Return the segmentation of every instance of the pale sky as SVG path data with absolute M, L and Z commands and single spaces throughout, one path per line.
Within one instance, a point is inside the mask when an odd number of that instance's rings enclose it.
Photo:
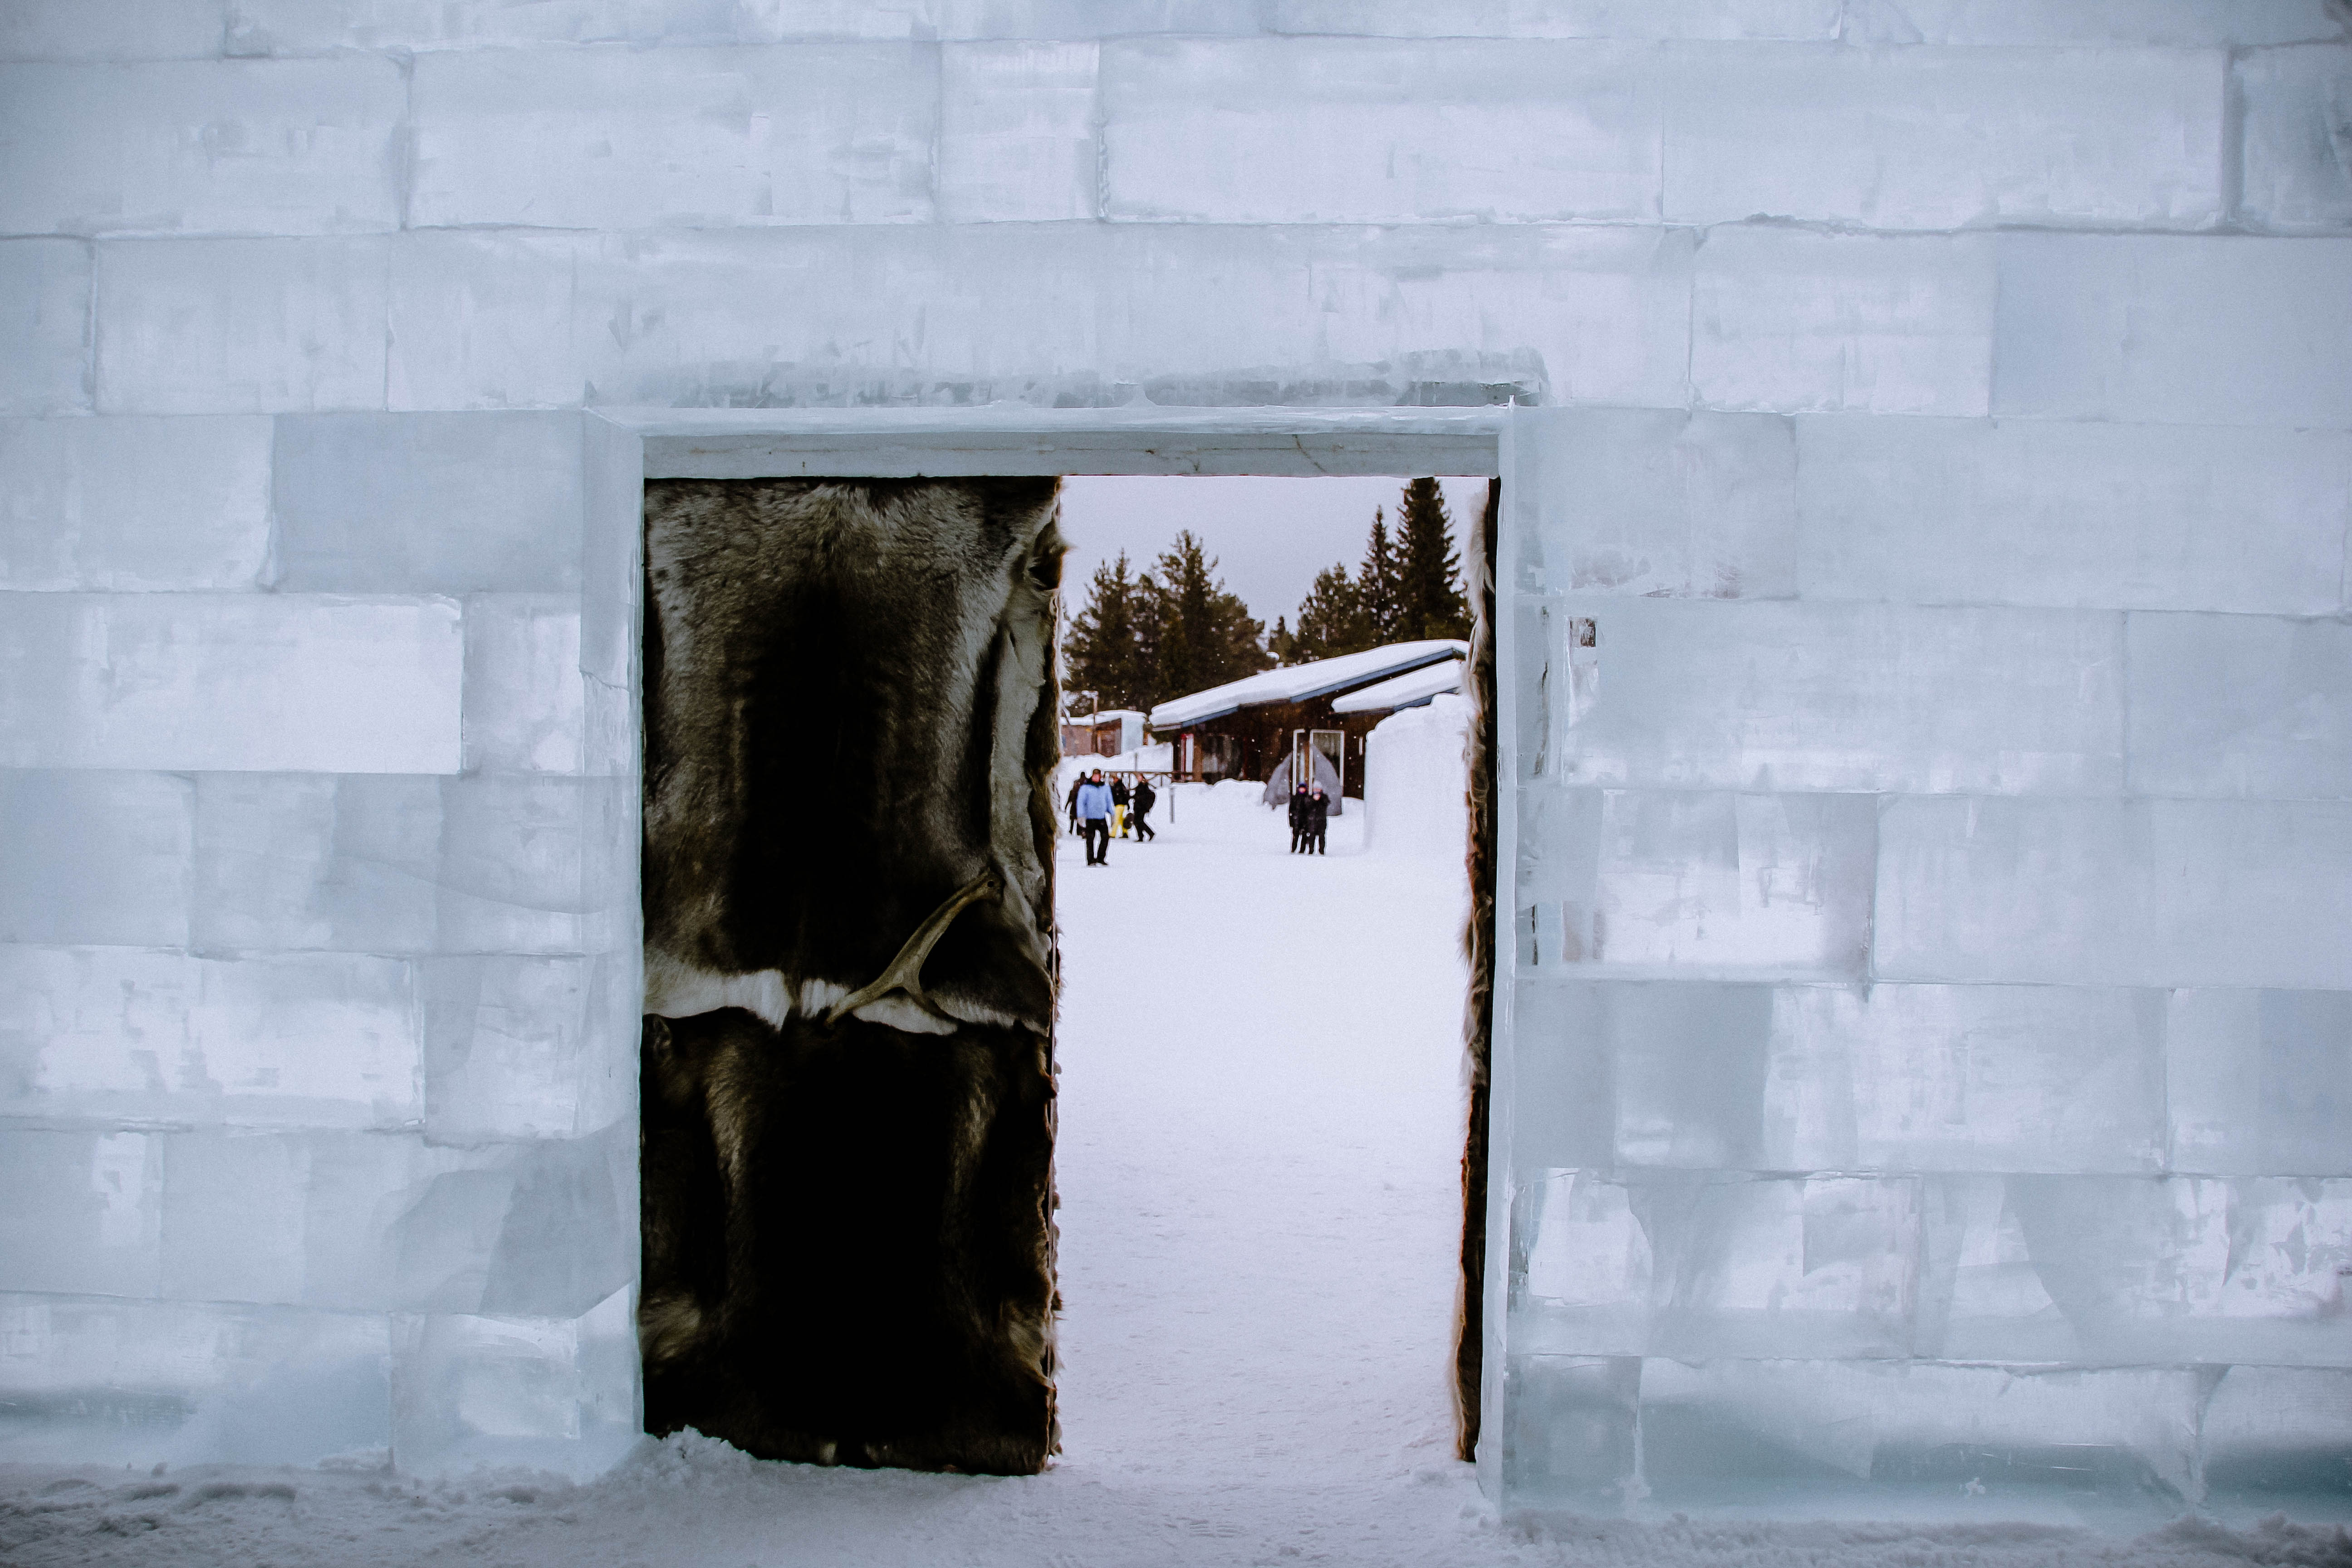
M 1082 611 L 1094 569 L 1123 548 L 1136 571 L 1147 566 L 1187 526 L 1202 540 L 1224 583 L 1270 630 L 1277 615 L 1292 621 L 1317 573 L 1341 561 L 1353 575 L 1361 560 L 1375 506 L 1385 509 L 1393 532 L 1403 479 L 1136 478 L 1073 477 L 1063 480 L 1061 529 L 1070 545 L 1064 574 L 1066 614 Z M 1458 555 L 1486 497 L 1486 478 L 1442 479 Z

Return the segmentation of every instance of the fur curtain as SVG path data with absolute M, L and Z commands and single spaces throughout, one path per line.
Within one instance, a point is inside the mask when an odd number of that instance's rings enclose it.
M 694 1427 L 768 1458 L 1003 1473 L 1035 1472 L 1053 1450 L 1053 1078 L 1054 603 L 1061 565 L 1055 479 L 656 481 L 646 486 L 645 920 L 647 1002 L 643 1050 L 643 1298 L 640 1316 L 648 1431 Z
M 1454 1394 L 1458 1458 L 1474 1461 L 1480 1434 L 1491 1043 L 1495 974 L 1496 844 L 1496 559 L 1499 529 L 1500 479 L 1490 480 L 1484 514 L 1465 552 L 1471 589 L 1473 632 L 1465 689 L 1473 708 L 1466 742 L 1470 837 L 1466 848 L 1472 905 L 1464 941 L 1471 975 L 1465 1026 L 1469 1108 L 1462 1177 L 1464 1206 L 1454 1366 Z

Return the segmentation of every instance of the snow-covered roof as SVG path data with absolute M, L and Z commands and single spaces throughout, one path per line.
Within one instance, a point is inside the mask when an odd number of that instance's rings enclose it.
M 1150 724 L 1158 729 L 1205 722 L 1251 706 L 1307 700 L 1444 661 L 1458 660 L 1467 656 L 1467 643 L 1457 639 L 1428 639 L 1391 645 L 1328 659 L 1276 668 L 1159 704 L 1150 712 Z
M 1366 712 L 1404 709 L 1428 702 L 1437 695 L 1457 691 L 1461 688 L 1465 663 L 1457 659 L 1429 665 L 1385 681 L 1348 693 L 1334 700 L 1332 706 L 1336 712 Z
M 1087 713 L 1074 713 L 1067 715 L 1065 721 L 1073 724 L 1099 724 L 1132 719 L 1141 721 L 1147 717 L 1143 710 L 1107 710 Z

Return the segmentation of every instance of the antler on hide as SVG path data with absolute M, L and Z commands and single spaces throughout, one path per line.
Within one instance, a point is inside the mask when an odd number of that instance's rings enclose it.
M 900 991 L 925 1012 L 951 1025 L 958 1023 L 931 1004 L 922 989 L 920 973 L 932 950 L 963 910 L 984 898 L 1003 896 L 1003 873 L 992 865 L 950 897 L 919 927 L 877 980 L 836 1002 L 825 1014 L 826 1024 L 836 1024 L 858 1009 Z

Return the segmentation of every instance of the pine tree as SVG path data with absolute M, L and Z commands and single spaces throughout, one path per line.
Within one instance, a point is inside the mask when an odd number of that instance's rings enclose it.
M 1137 578 L 1132 612 L 1136 696 L 1129 705 L 1148 713 L 1152 705 L 1184 689 L 1169 688 L 1162 671 L 1162 652 L 1166 640 L 1167 600 L 1160 584 L 1148 570 Z
M 1329 658 L 1374 647 L 1358 585 L 1349 580 L 1345 564 L 1335 564 L 1318 574 L 1306 600 L 1300 605 L 1296 630 L 1291 635 L 1291 661 L 1305 662 Z
M 1208 688 L 1265 669 L 1271 661 L 1264 647 L 1264 626 L 1250 616 L 1246 605 L 1214 576 L 1216 562 L 1206 557 L 1199 539 L 1186 529 L 1156 563 L 1160 603 L 1157 672 L 1160 692 L 1171 697 Z
M 1096 691 L 1101 709 L 1146 707 L 1152 683 L 1139 626 L 1139 612 L 1149 613 L 1151 584 L 1148 576 L 1139 582 L 1130 578 L 1128 557 L 1122 551 L 1114 561 L 1099 564 L 1090 581 L 1087 605 L 1071 623 L 1064 646 L 1071 689 Z
M 1275 628 L 1267 638 L 1267 647 L 1277 667 L 1292 663 L 1296 639 L 1286 627 L 1285 618 L 1278 615 Z
M 1257 672 L 1272 663 L 1263 626 L 1215 575 L 1216 564 L 1188 530 L 1148 570 L 1136 574 L 1124 552 L 1097 567 L 1090 580 L 1087 605 L 1069 624 L 1064 638 L 1064 663 L 1070 689 L 1096 691 L 1102 709 L 1129 708 L 1148 711 L 1158 702 Z M 1294 639 L 1284 627 L 1278 634 L 1286 647 Z
M 1365 558 L 1359 572 L 1356 586 L 1361 609 L 1366 647 L 1376 647 L 1398 639 L 1403 607 L 1401 563 L 1391 544 L 1382 509 L 1376 509 Z
M 1199 689 L 1207 683 L 1194 678 L 1202 661 L 1195 658 L 1195 639 L 1190 635 L 1184 614 L 1184 563 L 1178 552 L 1164 552 L 1157 564 L 1154 597 L 1158 622 L 1154 664 L 1157 686 L 1171 695 L 1183 695 Z M 1205 585 L 1194 584 L 1192 597 L 1201 605 L 1205 605 Z M 1180 541 L 1190 536 L 1180 532 Z
M 1468 637 L 1470 627 L 1469 605 L 1458 580 L 1459 565 L 1451 533 L 1451 522 L 1440 487 L 1433 477 L 1411 479 L 1403 490 L 1397 550 L 1398 605 L 1391 636 L 1393 640 Z

